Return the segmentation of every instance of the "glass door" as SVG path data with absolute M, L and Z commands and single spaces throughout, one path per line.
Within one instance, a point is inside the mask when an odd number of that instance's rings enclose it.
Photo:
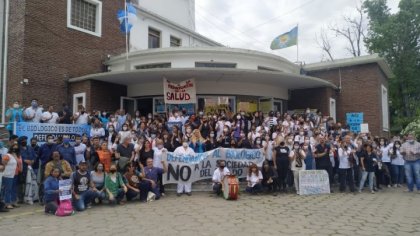
M 134 116 L 137 108 L 137 103 L 136 99 L 128 97 L 120 97 L 120 109 L 124 109 L 126 113 L 128 113 L 132 116 Z

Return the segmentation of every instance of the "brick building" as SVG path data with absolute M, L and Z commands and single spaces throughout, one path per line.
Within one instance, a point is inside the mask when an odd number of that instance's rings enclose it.
M 175 82 L 195 77 L 197 84 L 197 101 L 191 105 L 193 110 L 203 110 L 223 100 L 234 112 L 245 108 L 249 112 L 260 110 L 264 111 L 275 110 L 282 112 L 307 108 L 320 108 L 323 113 L 331 115 L 339 121 L 345 121 L 345 114 L 349 112 L 363 112 L 373 134 L 388 136 L 389 125 L 387 79 L 392 76 L 384 60 L 375 55 L 306 65 L 303 69 L 281 57 L 257 51 L 227 48 L 220 44 L 195 32 L 194 0 L 143 0 L 140 5 L 134 1 L 137 11 L 138 21 L 130 33 L 129 42 L 130 54 L 125 55 L 125 35 L 120 32 L 116 12 L 124 7 L 124 1 L 74 0 L 15 1 L 6 0 L 2 6 L 9 17 L 5 24 L 7 37 L 2 39 L 3 46 L 2 87 L 4 87 L 2 112 L 4 121 L 4 110 L 15 100 L 20 101 L 26 108 L 32 98 L 38 98 L 41 105 L 54 105 L 58 110 L 65 101 L 76 111 L 78 105 L 83 105 L 89 110 L 95 109 L 111 112 L 121 107 L 132 113 L 136 110 L 143 112 L 162 113 L 163 96 L 162 77 Z M 172 7 L 177 9 L 176 13 L 166 10 Z

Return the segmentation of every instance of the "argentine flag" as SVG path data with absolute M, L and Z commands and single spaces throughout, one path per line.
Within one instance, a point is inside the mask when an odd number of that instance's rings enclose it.
M 127 3 L 126 5 L 126 9 L 124 10 L 119 10 L 117 14 L 117 17 L 120 23 L 120 28 L 123 33 L 129 33 L 134 24 L 137 20 L 137 13 L 136 9 L 131 3 Z

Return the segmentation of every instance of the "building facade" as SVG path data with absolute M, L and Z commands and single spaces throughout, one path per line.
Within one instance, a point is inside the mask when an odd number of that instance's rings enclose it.
M 152 0 L 132 1 L 137 10 L 137 19 L 129 35 L 121 34 L 116 16 L 117 11 L 124 8 L 124 1 L 76 0 L 46 0 L 40 2 L 3 0 L 3 6 L 9 17 L 3 19 L 4 42 L 2 73 L 3 102 L 2 111 L 4 123 L 4 110 L 14 101 L 19 101 L 25 106 L 29 106 L 31 99 L 36 98 L 45 106 L 54 105 L 59 110 L 62 103 L 69 103 L 75 112 L 80 104 L 88 110 L 114 111 L 124 107 L 130 114 L 139 109 L 142 113 L 163 113 L 172 107 L 163 103 L 163 78 L 175 82 L 194 78 L 197 85 L 197 101 L 187 106 L 193 112 L 200 110 L 207 111 L 219 106 L 227 107 L 234 112 L 241 110 L 252 112 L 258 110 L 265 112 L 272 110 L 283 112 L 307 108 L 318 108 L 326 115 L 330 115 L 340 121 L 345 121 L 345 114 L 349 112 L 363 112 L 372 132 L 379 135 L 388 135 L 389 123 L 387 92 L 387 79 L 392 76 L 383 60 L 375 55 L 353 59 L 307 65 L 302 68 L 279 56 L 251 50 L 228 48 L 195 32 L 194 0 Z M 127 38 L 129 53 L 125 54 Z

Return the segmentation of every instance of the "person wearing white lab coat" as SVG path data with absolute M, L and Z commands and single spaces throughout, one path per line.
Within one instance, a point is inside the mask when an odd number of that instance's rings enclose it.
M 174 150 L 174 154 L 177 156 L 194 156 L 195 154 L 194 150 L 188 146 L 190 145 L 188 143 L 185 139 L 182 146 L 178 147 Z M 189 196 L 191 196 L 191 187 L 192 183 L 190 182 L 178 182 L 177 187 L 177 196 L 182 196 L 180 195 L 184 192 Z

